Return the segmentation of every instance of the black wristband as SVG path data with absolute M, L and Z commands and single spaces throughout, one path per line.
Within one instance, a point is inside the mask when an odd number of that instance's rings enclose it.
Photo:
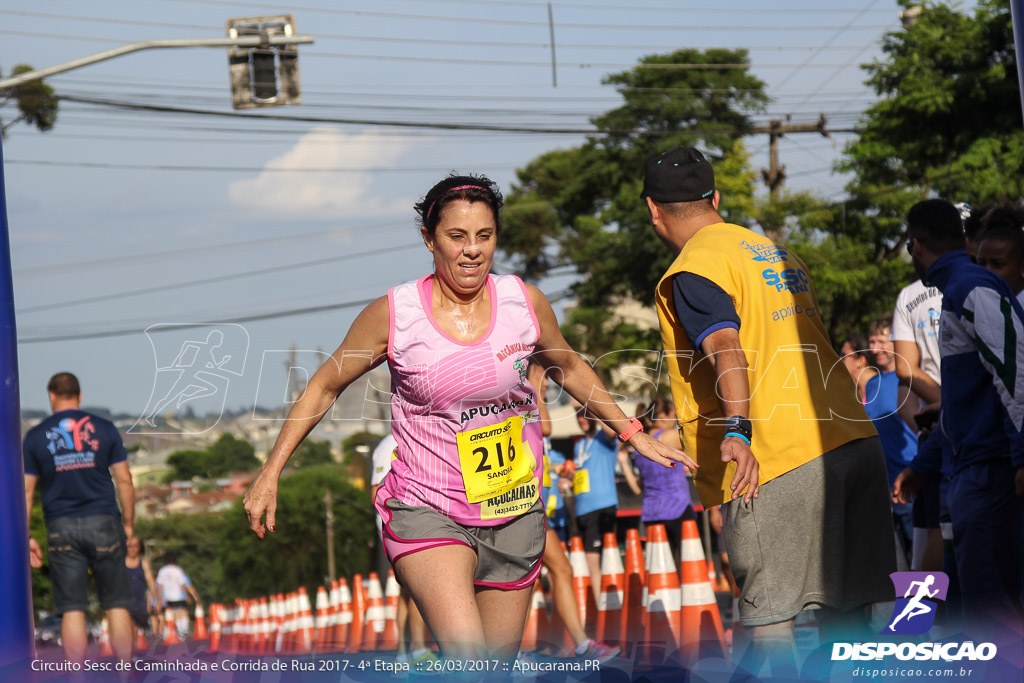
M 737 415 L 727 418 L 725 424 L 726 434 L 736 434 L 742 436 L 749 444 L 752 440 L 752 422 L 747 418 Z

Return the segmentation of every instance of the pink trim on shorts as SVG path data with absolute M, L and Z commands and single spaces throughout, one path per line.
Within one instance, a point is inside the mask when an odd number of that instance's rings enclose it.
M 387 357 L 390 362 L 394 363 L 394 346 L 396 318 L 394 295 L 394 289 L 392 288 L 387 293 L 389 309 L 389 330 L 387 352 Z
M 386 555 L 392 564 L 402 557 L 414 553 L 433 548 L 456 544 L 460 544 L 475 550 L 468 544 L 461 540 L 448 538 L 410 539 L 403 539 L 393 532 L 390 527 L 391 513 L 386 504 L 394 495 L 382 500 L 382 504 L 378 510 L 387 514 L 387 520 L 381 513 L 382 529 L 382 539 Z
M 534 325 L 537 335 L 537 341 L 539 341 L 541 334 L 541 328 L 533 306 L 532 300 L 527 290 L 524 282 L 517 276 L 513 275 L 523 294 L 528 308 L 529 314 Z
M 474 581 L 474 585 L 482 586 L 504 590 L 518 590 L 532 586 L 539 576 L 542 568 L 542 560 L 538 559 L 535 569 L 525 578 L 516 582 L 501 582 L 495 583 L 480 581 Z

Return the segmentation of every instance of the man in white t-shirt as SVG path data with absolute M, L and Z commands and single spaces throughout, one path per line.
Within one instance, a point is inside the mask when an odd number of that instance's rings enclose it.
M 942 295 L 937 288 L 925 286 L 921 280 L 916 280 L 901 291 L 896 301 L 890 338 L 893 342 L 897 361 L 896 370 L 901 384 L 908 386 L 919 399 L 922 407 L 940 402 L 940 361 L 938 335 L 941 311 Z M 909 424 L 912 429 L 917 430 L 917 425 Z
M 901 385 L 908 387 L 919 402 L 918 410 L 900 414 L 916 434 L 921 427 L 912 419 L 907 420 L 907 413 L 911 415 L 928 407 L 937 408 L 941 400 L 940 375 L 939 329 L 943 294 L 936 288 L 927 286 L 919 279 L 902 289 L 897 299 L 890 336 L 896 356 L 896 372 Z M 933 481 L 923 487 L 915 503 L 911 569 L 936 570 L 942 568 L 943 533 L 940 529 L 939 481 Z M 948 532 L 951 541 L 951 525 Z
M 198 606 L 202 603 L 187 574 L 176 563 L 176 558 L 170 553 L 166 553 L 165 558 L 167 563 L 158 571 L 155 582 L 160 595 L 167 607 L 173 611 L 175 626 L 180 638 L 184 639 L 187 635 L 189 624 L 189 617 L 186 607 L 190 597 Z

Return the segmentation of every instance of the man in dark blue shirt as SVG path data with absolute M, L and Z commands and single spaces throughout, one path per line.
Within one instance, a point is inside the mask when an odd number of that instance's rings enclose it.
M 62 372 L 53 376 L 47 386 L 53 414 L 27 433 L 23 445 L 26 499 L 30 516 L 36 485 L 40 487 L 43 512 L 47 527 L 47 549 L 54 595 L 55 613 L 62 615 L 62 637 L 65 656 L 71 662 L 83 663 L 87 642 L 86 611 L 90 567 L 95 580 L 101 607 L 106 611 L 112 648 L 119 659 L 130 664 L 132 644 L 132 629 L 129 611 L 133 601 L 125 564 L 126 541 L 133 534 L 134 512 L 134 491 L 125 448 L 114 424 L 79 409 L 81 398 L 79 382 L 73 374 Z M 42 567 L 42 548 L 30 537 L 30 561 L 33 567 Z M 116 493 L 111 471 L 117 483 Z

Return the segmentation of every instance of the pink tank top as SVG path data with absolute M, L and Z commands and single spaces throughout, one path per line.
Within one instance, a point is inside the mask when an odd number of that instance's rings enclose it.
M 377 494 L 378 506 L 391 496 L 409 505 L 430 507 L 467 526 L 494 526 L 527 512 L 538 499 L 542 439 L 534 389 L 526 379 L 528 359 L 539 337 L 539 325 L 523 282 L 513 275 L 487 277 L 491 314 L 488 329 L 480 339 L 466 344 L 445 335 L 432 315 L 433 274 L 391 289 L 388 294 L 390 317 L 388 356 L 392 380 L 392 430 L 397 442 L 396 457 Z

